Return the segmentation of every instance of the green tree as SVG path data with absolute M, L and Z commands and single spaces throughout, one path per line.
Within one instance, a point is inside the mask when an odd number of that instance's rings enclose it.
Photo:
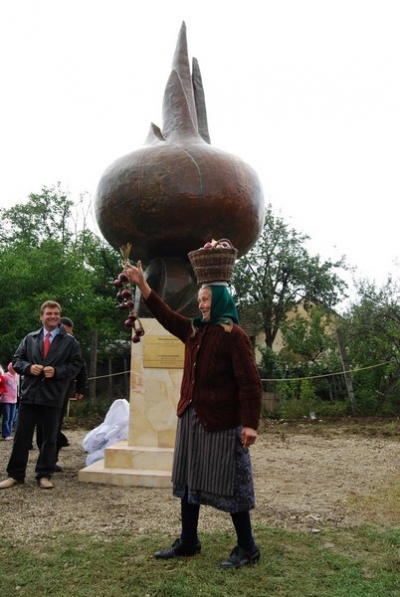
M 72 235 L 71 222 L 73 202 L 63 191 L 59 183 L 51 188 L 43 187 L 40 194 L 30 194 L 27 203 L 19 204 L 9 209 L 0 208 L 0 246 L 5 246 L 10 242 L 16 245 L 20 243 L 27 248 L 38 247 L 43 240 L 50 239 L 58 240 L 67 245 Z
M 309 387 L 313 389 L 315 397 L 321 400 L 331 402 L 342 401 L 346 399 L 345 385 L 341 375 L 341 365 L 337 347 L 336 328 L 341 324 L 342 318 L 332 310 L 317 304 L 310 303 L 305 305 L 306 313 L 298 313 L 292 318 L 286 319 L 281 328 L 283 339 L 284 347 L 280 354 L 281 362 L 285 363 L 285 377 L 298 379 L 298 397 L 304 396 L 304 382 L 307 381 Z
M 266 209 L 264 226 L 260 237 L 255 246 L 237 262 L 232 281 L 236 298 L 241 316 L 254 334 L 264 332 L 266 347 L 271 348 L 278 332 L 290 311 L 294 310 L 301 299 L 315 301 L 327 307 L 333 307 L 344 298 L 347 285 L 337 272 L 347 269 L 344 257 L 334 262 L 330 260 L 322 261 L 319 255 L 311 256 L 305 246 L 309 237 L 292 229 L 279 217 L 273 214 L 271 204 Z
M 374 282 L 362 280 L 357 283 L 358 298 L 350 308 L 343 325 L 343 331 L 349 359 L 353 369 L 359 369 L 352 377 L 358 404 L 365 414 L 388 412 L 400 413 L 400 288 L 398 281 L 390 276 L 381 288 Z
M 281 329 L 283 336 L 286 352 L 293 355 L 293 359 L 311 365 L 320 362 L 326 353 L 332 349 L 333 340 L 332 339 L 333 332 L 339 318 L 335 313 L 321 305 L 316 305 L 312 303 L 305 303 L 305 310 L 306 315 L 297 313 L 291 320 L 286 319 L 282 324 Z
M 44 187 L 41 194 L 30 195 L 26 203 L 0 212 L 0 323 L 2 331 L 0 338 L 0 362 L 7 363 L 21 339 L 27 333 L 40 327 L 39 314 L 40 305 L 47 299 L 57 300 L 62 305 L 63 313 L 73 319 L 77 336 L 81 344 L 85 357 L 89 356 L 91 337 L 94 329 L 98 334 L 98 359 L 105 360 L 109 357 L 111 345 L 115 355 L 130 352 L 130 341 L 129 332 L 123 328 L 123 315 L 115 309 L 115 289 L 112 283 L 121 268 L 119 254 L 86 227 L 77 226 L 78 215 L 73 211 L 81 206 L 79 201 L 77 205 L 57 186 L 51 189 Z

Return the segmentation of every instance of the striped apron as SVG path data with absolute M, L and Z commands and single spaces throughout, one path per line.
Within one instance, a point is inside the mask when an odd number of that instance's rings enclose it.
M 255 502 L 250 456 L 249 451 L 244 449 L 241 442 L 241 427 L 220 431 L 207 431 L 201 426 L 192 404 L 178 420 L 172 473 L 173 495 L 182 498 L 187 485 L 189 503 L 209 505 L 221 510 L 232 513 L 244 511 L 254 508 Z

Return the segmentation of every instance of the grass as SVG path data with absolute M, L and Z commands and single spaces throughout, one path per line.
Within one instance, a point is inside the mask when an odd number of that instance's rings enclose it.
M 366 520 L 376 525 L 385 525 L 389 521 L 393 524 L 400 523 L 400 481 L 398 477 L 382 480 L 381 484 L 373 494 L 363 495 L 355 495 L 350 493 L 347 498 L 347 505 L 354 512 L 358 512 L 362 520 Z
M 1 536 L 1 584 L 0 593 L 2 597 L 20 596 L 91 597 L 329 597 L 398 597 L 400 593 L 400 528 L 386 528 L 363 525 L 351 528 L 321 527 L 321 533 L 295 532 L 273 527 L 259 526 L 255 528 L 255 534 L 263 555 L 259 565 L 235 571 L 220 571 L 215 564 L 227 555 L 231 539 L 224 533 L 203 534 L 201 538 L 203 545 L 203 553 L 193 558 L 164 561 L 155 560 L 151 554 L 170 540 L 159 536 L 114 536 L 103 542 L 87 534 L 56 534 L 38 538 L 33 545 L 19 545 Z
M 152 558 L 153 552 L 172 543 L 174 538 L 154 534 L 145 536 L 121 534 L 99 539 L 95 529 L 90 533 L 53 532 L 50 524 L 47 536 L 40 535 L 28 544 L 13 540 L 12 529 L 6 529 L 3 505 L 8 498 L 0 494 L 0 597 L 300 597 L 400 597 L 400 482 L 397 475 L 389 473 L 369 495 L 346 495 L 348 509 L 360 513 L 360 524 L 344 527 L 318 523 L 319 533 L 296 531 L 265 525 L 255 526 L 255 536 L 262 553 L 261 562 L 256 566 L 236 571 L 220 571 L 215 564 L 225 558 L 232 547 L 232 533 L 217 532 L 201 534 L 203 553 L 193 558 L 162 561 Z M 287 423 L 264 421 L 269 433 L 311 433 L 316 435 L 351 434 L 398 439 L 400 432 L 400 420 L 359 420 L 342 420 L 339 425 L 333 421 Z

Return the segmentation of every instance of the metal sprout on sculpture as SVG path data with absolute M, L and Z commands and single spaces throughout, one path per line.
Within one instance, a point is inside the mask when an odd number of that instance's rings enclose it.
M 170 74 L 164 93 L 162 129 L 152 123 L 144 146 L 117 160 L 108 167 L 100 180 L 95 201 L 96 216 L 101 232 L 111 245 L 118 249 L 123 245 L 131 244 L 131 259 L 141 259 L 146 268 L 146 275 L 151 285 L 172 308 L 190 316 L 197 313 L 197 287 L 187 255 L 191 251 L 202 246 L 209 240 L 228 237 L 237 249 L 239 258 L 255 244 L 262 228 L 264 216 L 264 202 L 262 189 L 256 172 L 238 157 L 210 145 L 204 93 L 198 62 L 194 58 L 191 72 L 188 57 L 185 22 L 180 31 Z M 146 312 L 142 303 L 137 310 L 140 315 Z

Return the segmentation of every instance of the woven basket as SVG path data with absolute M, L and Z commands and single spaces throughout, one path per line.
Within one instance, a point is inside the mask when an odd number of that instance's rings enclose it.
M 220 239 L 217 244 L 224 241 L 230 243 L 230 248 L 222 248 L 200 249 L 190 252 L 188 256 L 196 277 L 198 284 L 201 284 L 222 281 L 230 283 L 232 278 L 233 270 L 238 251 L 233 246 L 231 242 L 227 239 Z

